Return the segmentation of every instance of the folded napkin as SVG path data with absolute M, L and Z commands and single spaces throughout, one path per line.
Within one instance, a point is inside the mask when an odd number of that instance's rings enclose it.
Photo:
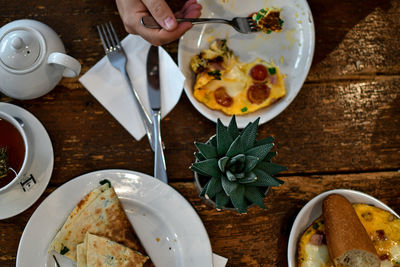
M 114 117 L 136 140 L 140 140 L 146 133 L 134 99 L 124 78 L 120 72 L 111 65 L 106 56 L 105 56 L 79 79 L 79 80 L 87 89 Z M 140 98 L 151 115 L 147 91 L 147 79 L 146 68 L 147 56 L 150 44 L 138 35 L 128 35 L 121 43 L 128 58 L 127 65 L 127 71 L 133 86 L 138 92 Z M 166 116 L 173 108 L 177 104 L 183 89 L 183 85 L 185 78 L 173 60 L 163 48 L 159 47 L 160 82 L 161 94 L 161 113 L 162 117 Z

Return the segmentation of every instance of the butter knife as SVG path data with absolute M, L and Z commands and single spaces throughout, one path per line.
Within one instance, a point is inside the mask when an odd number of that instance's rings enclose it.
M 159 64 L 158 47 L 154 46 L 151 46 L 147 58 L 147 72 L 148 94 L 150 106 L 151 107 L 153 130 L 154 158 L 154 177 L 155 177 L 166 183 L 168 183 L 165 160 L 163 150 L 161 135 L 160 123 L 161 117 L 161 98 L 159 70 Z

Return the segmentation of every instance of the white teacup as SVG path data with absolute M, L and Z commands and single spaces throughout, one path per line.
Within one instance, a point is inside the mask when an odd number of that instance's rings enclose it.
M 0 178 L 0 192 L 5 191 L 9 189 L 14 186 L 18 182 L 20 182 L 23 189 L 25 192 L 24 183 L 20 181 L 25 180 L 26 175 L 28 166 L 30 162 L 30 149 L 29 140 L 24 129 L 22 121 L 20 122 L 12 116 L 4 112 L 0 111 L 0 148 L 6 146 L 8 147 L 7 151 L 9 162 L 9 169 L 7 177 Z

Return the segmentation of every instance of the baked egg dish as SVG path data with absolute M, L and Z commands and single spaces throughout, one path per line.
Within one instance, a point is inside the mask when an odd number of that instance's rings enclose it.
M 381 267 L 389 267 L 400 266 L 400 219 L 387 211 L 367 204 L 352 204 L 361 222 L 373 243 L 381 261 Z M 297 265 L 300 267 L 330 267 L 334 265 L 330 258 L 326 242 L 324 221 L 322 216 L 317 219 L 305 230 L 298 243 L 297 254 Z
M 217 39 L 212 42 L 209 48 L 204 50 L 199 54 L 193 57 L 191 61 L 191 67 L 196 76 L 193 94 L 196 99 L 210 108 L 214 110 L 219 110 L 228 115 L 242 115 L 247 114 L 268 106 L 276 102 L 286 94 L 284 82 L 284 77 L 277 66 L 272 62 L 268 62 L 258 58 L 252 62 L 246 63 L 240 61 L 229 48 L 225 39 Z

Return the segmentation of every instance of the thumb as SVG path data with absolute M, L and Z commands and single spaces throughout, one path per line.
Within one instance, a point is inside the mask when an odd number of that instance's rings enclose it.
M 168 5 L 164 0 L 142 0 L 143 3 L 147 8 L 151 14 L 155 19 L 165 30 L 170 31 L 174 30 L 177 26 L 177 23 L 174 15 L 172 11 Z

